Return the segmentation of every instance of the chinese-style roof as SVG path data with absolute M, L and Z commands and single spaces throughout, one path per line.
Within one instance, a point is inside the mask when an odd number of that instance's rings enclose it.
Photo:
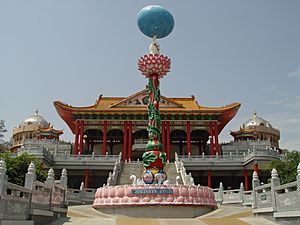
M 51 133 L 59 135 L 63 134 L 63 131 L 61 130 L 54 129 L 53 126 L 50 126 L 46 128 L 40 127 L 39 126 L 38 130 L 43 133 Z
M 59 101 L 55 101 L 54 105 L 57 111 L 60 116 L 68 125 L 74 133 L 75 131 L 75 124 L 74 115 L 87 114 L 137 114 L 146 113 L 147 111 L 148 94 L 146 89 L 145 89 L 128 97 L 106 97 L 100 96 L 93 105 L 84 107 L 76 107 L 63 103 Z M 218 115 L 220 119 L 219 130 L 220 132 L 224 127 L 236 114 L 240 106 L 240 103 L 234 103 L 221 107 L 207 107 L 199 105 L 194 96 L 182 98 L 169 98 L 161 95 L 160 104 L 159 106 L 161 114 L 177 114 L 210 115 Z

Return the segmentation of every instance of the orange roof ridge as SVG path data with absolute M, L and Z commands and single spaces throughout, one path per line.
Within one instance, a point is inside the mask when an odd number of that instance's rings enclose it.
M 100 96 L 96 101 L 95 104 L 88 106 L 82 106 L 84 107 L 80 106 L 81 107 L 74 106 L 64 103 L 60 101 L 55 101 L 52 103 L 56 106 L 59 106 L 64 108 L 77 109 L 85 109 L 96 108 L 97 104 L 99 104 L 100 100 Z

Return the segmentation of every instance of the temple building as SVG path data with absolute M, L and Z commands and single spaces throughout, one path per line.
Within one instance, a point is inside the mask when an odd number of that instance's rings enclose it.
M 234 138 L 234 142 L 219 144 L 218 136 L 229 121 L 234 118 L 240 107 L 240 103 L 234 103 L 221 107 L 206 107 L 198 104 L 194 96 L 181 98 L 172 98 L 161 95 L 160 104 L 160 111 L 162 124 L 161 129 L 161 140 L 169 162 L 173 162 L 176 153 L 184 164 L 188 172 L 192 172 L 195 182 L 217 188 L 221 181 L 225 186 L 238 187 L 241 181 L 245 184 L 246 191 L 251 188 L 248 180 L 254 170 L 258 172 L 262 180 L 268 176 L 263 170 L 270 161 L 280 157 L 278 150 L 279 131 L 272 127 L 270 123 L 255 114 L 252 118 L 243 125 L 238 132 L 230 132 Z M 72 106 L 55 100 L 54 105 L 59 115 L 67 124 L 74 135 L 73 155 L 84 156 L 88 155 L 97 156 L 112 156 L 122 153 L 123 162 L 140 161 L 148 139 L 148 111 L 147 107 L 148 95 L 146 88 L 128 97 L 105 97 L 101 95 L 93 105 L 81 107 Z M 99 175 L 103 170 L 92 171 L 90 167 L 85 167 L 82 178 L 88 187 L 96 182 L 91 182 L 92 173 Z M 92 180 L 99 180 L 104 178 L 94 177 Z M 81 173 L 77 172 L 77 177 Z
M 80 107 L 76 107 L 65 104 L 58 101 L 54 102 L 55 107 L 59 115 L 68 125 L 75 136 L 73 154 L 103 154 L 118 155 L 121 151 L 125 162 L 140 159 L 148 139 L 148 134 L 147 130 L 148 122 L 148 111 L 147 107 L 148 99 L 148 94 L 146 89 L 127 97 L 106 97 L 100 96 L 92 106 Z M 162 124 L 161 130 L 162 130 L 161 140 L 169 161 L 174 160 L 175 152 L 179 155 L 213 155 L 220 154 L 220 150 L 218 138 L 219 134 L 226 125 L 236 114 L 240 106 L 240 103 L 234 103 L 223 107 L 215 108 L 202 106 L 198 104 L 194 96 L 186 98 L 169 98 L 161 95 L 160 109 Z
M 242 125 L 238 131 L 233 131 L 229 134 L 234 137 L 234 141 L 253 140 L 253 141 L 258 140 L 262 140 L 269 141 L 270 143 L 270 147 L 275 148 L 279 148 L 279 145 L 280 133 L 278 129 L 272 127 L 272 125 L 267 121 L 261 117 L 258 117 L 256 112 L 254 112 L 252 118 Z
M 63 133 L 63 130 L 54 129 L 52 124 L 47 121 L 44 117 L 39 114 L 37 109 L 34 114 L 30 116 L 23 121 L 16 127 L 13 130 L 13 134 L 12 138 L 13 142 L 10 151 L 14 153 L 21 149 L 21 150 L 26 149 L 30 154 L 30 150 L 43 148 L 49 150 L 47 151 L 55 153 L 63 152 L 67 151 L 69 153 L 71 148 L 70 144 L 60 141 L 60 137 Z
M 92 106 L 74 107 L 55 100 L 54 105 L 59 115 L 67 124 L 74 135 L 74 143 L 69 143 L 59 140 L 62 130 L 57 130 L 37 112 L 23 121 L 13 131 L 13 146 L 10 151 L 19 153 L 26 152 L 37 157 L 46 169 L 52 167 L 57 171 L 67 168 L 68 173 L 68 186 L 72 188 L 79 188 L 83 181 L 85 188 L 97 188 L 106 183 L 116 169 L 116 162 L 121 162 L 121 167 L 118 167 L 116 182 L 120 184 L 128 183 L 130 174 L 134 173 L 139 178 L 143 170 L 142 158 L 148 139 L 148 112 L 147 108 L 148 96 L 147 90 L 142 90 L 128 97 L 108 97 L 100 96 Z M 160 100 L 161 128 L 161 138 L 163 149 L 167 154 L 166 174 L 171 173 L 170 177 L 176 178 L 180 174 L 176 173 L 174 161 L 183 163 L 187 173 L 191 173 L 195 183 L 215 188 L 222 182 L 225 188 L 238 188 L 243 181 L 246 191 L 252 187 L 250 181 L 253 171 L 258 172 L 262 182 L 267 182 L 269 175 L 265 170 L 270 160 L 279 160 L 281 151 L 278 142 L 280 138 L 279 130 L 274 128 L 270 123 L 255 114 L 236 131 L 232 131 L 233 141 L 226 143 L 219 143 L 219 134 L 238 111 L 241 103 L 235 103 L 220 107 L 207 107 L 199 105 L 194 96 L 189 97 L 173 98 L 161 96 Z

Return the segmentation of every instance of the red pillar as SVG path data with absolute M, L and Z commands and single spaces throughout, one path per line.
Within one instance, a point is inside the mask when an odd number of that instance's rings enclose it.
M 187 121 L 186 127 L 187 131 L 187 154 L 190 155 L 191 153 L 191 142 L 190 127 L 190 121 Z
M 170 161 L 170 121 L 165 122 L 167 123 L 167 132 L 166 130 L 167 134 L 167 160 Z
M 78 152 L 78 146 L 79 132 L 79 121 L 76 120 L 75 133 L 75 141 L 74 145 L 73 154 L 76 154 L 77 156 Z
M 105 155 L 107 150 L 107 121 L 104 121 L 103 130 L 103 138 L 102 151 L 102 155 Z
M 132 150 L 132 121 L 129 121 L 128 124 L 129 126 L 128 131 L 129 135 L 128 140 L 128 160 L 131 160 Z
M 218 154 L 219 156 L 220 154 L 219 150 L 218 135 L 218 126 L 217 121 L 215 121 L 214 125 L 215 143 L 216 151 Z
M 162 126 L 161 131 L 162 129 L 162 135 L 161 139 L 163 148 L 163 152 L 166 152 L 166 148 L 165 143 L 166 145 L 165 140 L 165 121 L 162 121 Z
M 84 187 L 87 188 L 88 188 L 89 176 L 89 169 L 85 169 L 84 172 Z
M 210 141 L 210 154 L 213 155 L 214 155 L 214 150 L 213 135 L 214 137 L 213 132 L 213 125 L 211 121 L 209 124 L 210 128 L 209 133 L 210 131 L 210 138 L 211 136 Z
M 124 162 L 127 158 L 127 123 L 128 122 L 124 121 L 124 125 L 123 132 L 124 132 L 123 139 L 123 156 Z
M 210 168 L 207 172 L 208 172 L 208 187 L 211 187 L 211 180 L 212 172 Z
M 246 169 L 244 167 L 244 179 L 245 187 L 245 191 L 248 191 L 249 184 L 248 177 L 248 173 Z
M 258 175 L 259 171 L 258 164 L 256 162 L 254 165 L 254 170 Z
M 80 146 L 79 150 L 81 155 L 83 154 L 83 143 L 84 129 L 84 121 L 81 121 L 80 126 Z

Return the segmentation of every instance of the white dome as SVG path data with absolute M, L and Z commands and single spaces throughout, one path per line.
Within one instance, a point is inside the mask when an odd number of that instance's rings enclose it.
M 261 117 L 258 117 L 256 112 L 254 112 L 253 117 L 247 121 L 244 125 L 245 127 L 254 126 L 263 126 L 273 128 L 271 124 L 267 121 Z
M 20 125 L 39 125 L 40 127 L 44 127 L 44 128 L 49 126 L 49 124 L 42 116 L 38 114 L 38 110 L 36 110 L 34 115 L 29 116 L 28 118 L 23 121 Z

